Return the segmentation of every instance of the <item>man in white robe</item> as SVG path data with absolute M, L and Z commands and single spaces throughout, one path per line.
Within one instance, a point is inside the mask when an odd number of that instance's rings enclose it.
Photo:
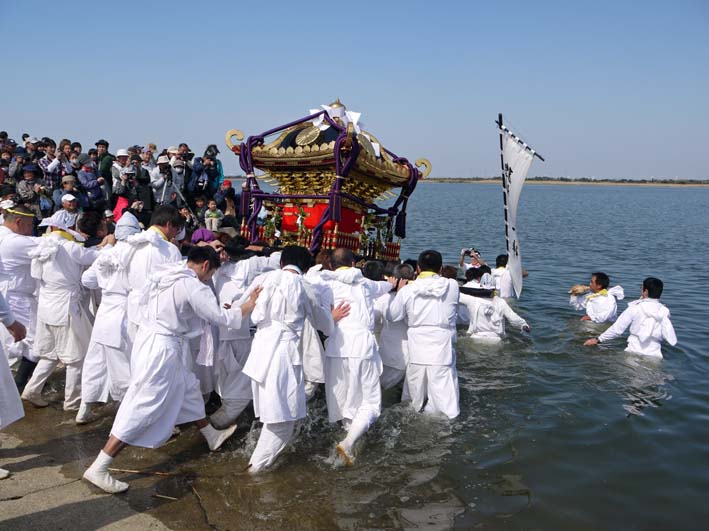
M 356 442 L 381 415 L 381 396 L 380 377 L 382 373 L 382 362 L 374 335 L 374 301 L 393 289 L 393 284 L 386 281 L 375 281 L 365 278 L 360 270 L 354 267 L 355 258 L 351 250 L 344 248 L 334 250 L 331 260 L 334 271 L 323 272 L 323 278 L 328 282 L 335 306 L 346 302 L 350 307 L 349 314 L 337 323 L 334 332 L 325 342 L 325 387 L 329 421 L 334 422 L 342 421 L 347 433 L 345 438 L 336 445 L 336 450 L 346 465 L 353 465 L 353 448 Z
M 171 242 L 184 233 L 184 219 L 176 208 L 169 205 L 161 205 L 154 210 L 151 219 L 151 225 L 149 229 L 126 239 L 127 245 L 123 247 L 117 258 L 121 267 L 125 269 L 125 273 L 130 290 L 127 299 L 128 333 L 130 337 L 134 338 L 138 327 L 143 319 L 141 308 L 138 302 L 139 295 L 150 275 L 157 267 L 163 264 L 179 262 L 183 259 L 178 247 Z
M 60 362 L 64 364 L 66 372 L 64 411 L 78 410 L 81 399 L 81 374 L 83 361 L 90 338 L 92 324 L 88 306 L 88 294 L 81 287 L 81 275 L 85 267 L 90 266 L 98 255 L 102 247 L 115 242 L 113 235 L 107 235 L 99 246 L 87 249 L 81 243 L 83 237 L 69 227 L 61 211 L 57 211 L 54 215 L 42 221 L 41 226 L 48 226 L 50 231 L 40 241 L 36 248 L 29 253 L 32 258 L 31 271 L 32 277 L 40 281 L 34 354 L 40 359 L 22 394 L 22 398 L 39 408 L 49 405 L 41 396 L 44 385 Z
M 16 342 L 8 332 L 2 331 L 3 345 L 11 365 L 19 358 L 19 364 L 15 378 L 18 389 L 21 394 L 39 360 L 33 355 L 33 345 L 35 332 L 37 309 L 37 296 L 38 282 L 30 274 L 31 257 L 30 252 L 36 248 L 40 239 L 32 237 L 34 213 L 23 206 L 15 206 L 5 210 L 4 222 L 0 229 L 0 292 L 18 320 L 25 326 L 27 333 L 22 341 Z
M 24 413 L 20 398 L 8 364 L 6 356 L 0 352 L 0 431 L 4 428 L 23 417 Z M 25 336 L 26 331 L 24 325 L 16 319 L 11 309 L 0 293 L 0 321 L 4 326 L 12 338 L 17 342 L 22 341 Z M 6 470 L 0 467 L 0 480 L 7 478 L 11 474 Z
M 409 356 L 408 352 L 407 327 L 405 320 L 393 321 L 388 319 L 387 314 L 389 306 L 396 296 L 396 291 L 391 291 L 377 298 L 374 304 L 375 320 L 380 323 L 377 341 L 383 365 L 383 369 L 381 377 L 381 385 L 384 390 L 392 388 L 404 380 Z M 393 276 L 397 281 L 401 279 L 413 280 L 415 275 L 413 268 L 408 264 L 400 264 L 393 270 Z
M 617 301 L 624 299 L 624 289 L 620 286 L 615 286 L 609 289 L 610 280 L 607 274 L 603 272 L 595 272 L 592 275 L 588 286 L 577 285 L 571 288 L 570 292 L 570 304 L 577 310 L 585 310 L 586 314 L 580 319 L 584 321 L 590 321 L 597 323 L 614 322 L 617 316 Z
M 252 400 L 251 379 L 241 371 L 245 365 L 251 350 L 252 341 L 249 319 L 244 319 L 238 329 L 219 326 L 219 339 L 215 359 L 215 389 L 222 401 L 221 407 L 210 416 L 210 421 L 217 429 L 232 425 Z M 213 281 L 219 304 L 232 304 L 241 298 L 258 275 L 264 272 L 280 268 L 280 252 L 276 252 L 267 257 L 254 255 L 254 251 L 235 245 L 226 244 L 225 251 L 230 258 L 230 262 L 224 263 L 214 276 Z
M 511 298 L 515 296 L 514 288 L 510 271 L 507 267 L 508 259 L 508 255 L 506 254 L 496 256 L 496 267 L 492 271 L 492 276 L 495 282 L 495 288 L 499 297 L 505 298 Z
M 620 336 L 629 328 L 628 344 L 624 351 L 628 352 L 662 359 L 661 344 L 663 340 L 672 346 L 676 345 L 677 340 L 673 326 L 671 322 L 669 309 L 659 301 L 663 288 L 662 280 L 652 277 L 647 277 L 643 282 L 641 298 L 630 303 L 625 311 L 619 317 L 614 324 L 598 337 L 586 341 L 584 345 L 591 346 L 607 342 Z
M 484 266 L 475 270 L 470 270 L 472 278 L 469 284 L 476 283 L 480 287 L 468 287 L 464 286 L 460 288 L 459 304 L 465 308 L 469 319 L 467 334 L 473 339 L 482 342 L 498 343 L 505 337 L 505 323 L 506 319 L 513 326 L 517 327 L 526 332 L 531 330 L 526 321 L 513 311 L 504 299 L 495 295 L 494 290 L 494 282 L 487 267 Z
M 94 403 L 108 401 L 109 396 L 118 402 L 122 400 L 130 382 L 130 354 L 132 347 L 132 341 L 128 333 L 127 306 L 127 299 L 129 288 L 124 268 L 118 258 L 126 244 L 126 239 L 142 231 L 136 216 L 126 211 L 117 223 L 114 234 L 118 243 L 112 248 L 104 250 L 90 267 L 82 274 L 82 284 L 86 289 L 101 290 L 101 303 L 98 308 L 86 356 L 83 363 L 81 393 L 81 404 L 75 420 L 77 424 L 85 424 L 95 419 L 91 409 Z
M 211 287 L 206 284 L 220 265 L 219 255 L 210 247 L 195 247 L 189 251 L 187 263 L 166 264 L 156 269 L 138 298 L 138 302 L 143 305 L 145 318 L 138 329 L 131 354 L 131 384 L 117 413 L 109 439 L 93 464 L 86 471 L 82 477 L 108 493 L 124 492 L 129 484 L 117 480 L 110 475 L 108 468 L 115 457 L 126 445 L 155 448 L 160 446 L 170 439 L 174 425 L 194 422 L 205 438 L 211 451 L 216 451 L 235 430 L 235 426 L 221 431 L 213 428 L 207 420 L 199 383 L 193 371 L 189 340 L 191 336 L 201 332 L 203 321 L 231 327 L 239 327 L 241 322 L 253 308 L 259 292 L 255 291 L 242 305 L 227 309 L 220 307 Z
M 452 419 L 459 415 L 459 395 L 455 348 L 456 334 L 456 315 L 459 296 L 458 284 L 455 280 L 443 278 L 438 274 L 442 267 L 442 257 L 437 251 L 429 250 L 419 254 L 417 269 L 418 275 L 415 281 L 399 288 L 396 296 L 389 306 L 389 318 L 393 321 L 407 320 L 408 328 L 408 339 L 409 361 L 406 372 L 406 381 L 413 408 L 419 412 L 423 407 L 425 413 L 443 414 Z
M 320 385 L 325 383 L 325 353 L 324 344 L 311 318 L 307 317 L 305 321 L 299 347 L 303 358 L 303 370 L 305 383 L 306 400 L 311 399 Z M 322 277 L 322 272 L 330 270 L 330 259 L 331 253 L 321 251 L 316 258 L 321 261 L 308 269 L 304 276 L 305 280 L 315 296 L 325 306 L 333 304 L 332 293 L 328 284 Z
M 262 292 L 250 317 L 257 328 L 252 345 L 252 351 L 242 371 L 251 378 L 255 414 L 263 424 L 259 439 L 249 462 L 249 472 L 254 475 L 271 466 L 292 438 L 295 422 L 306 415 L 306 403 L 301 354 L 298 347 L 306 316 L 312 316 L 318 327 L 327 333 L 331 333 L 335 320 L 346 314 L 337 308 L 332 311 L 311 298 L 302 277 L 302 272 L 310 266 L 311 257 L 307 249 L 297 246 L 287 246 L 281 256 L 281 269 L 263 274 L 256 279 L 248 291 L 261 288 Z

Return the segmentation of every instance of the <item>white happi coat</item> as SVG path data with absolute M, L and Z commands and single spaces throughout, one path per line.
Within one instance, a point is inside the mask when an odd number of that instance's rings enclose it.
M 287 265 L 284 269 L 264 273 L 257 278 L 242 299 L 246 298 L 252 290 L 259 286 L 263 287 L 250 318 L 257 327 L 250 354 L 242 372 L 251 378 L 255 413 L 266 424 L 294 421 L 306 416 L 306 404 L 301 354 L 298 348 L 306 316 L 312 316 L 318 327 L 327 333 L 334 327 L 329 307 L 326 312 L 318 302 L 310 299 L 302 275 L 287 271 L 296 269 Z
M 306 318 L 300 344 L 303 360 L 303 370 L 306 381 L 314 383 L 325 383 L 325 369 L 324 365 L 325 349 L 315 326 L 311 318 Z M 332 292 L 328 284 L 322 277 L 322 265 L 318 264 L 310 268 L 304 276 L 310 291 L 323 308 L 327 308 L 333 305 Z
M 511 274 L 507 267 L 499 267 L 492 270 L 491 274 L 495 283 L 495 288 L 499 296 L 503 298 L 511 298 L 515 296 L 515 294 Z
M 397 293 L 393 292 L 389 292 L 377 298 L 374 304 L 375 321 L 379 330 L 377 335 L 379 350 L 383 365 L 404 371 L 408 362 L 408 353 L 407 326 L 404 320 L 394 322 L 387 319 L 387 313 L 389 305 L 394 299 Z
M 129 385 L 130 367 L 130 354 L 132 347 L 132 341 L 128 333 L 127 306 L 127 298 L 129 290 L 125 269 L 118 258 L 127 244 L 119 241 L 114 248 L 105 248 L 89 269 L 82 274 L 82 283 L 87 289 L 101 290 L 101 302 L 98 308 L 84 365 L 82 385 L 82 396 L 90 397 L 90 401 L 107 401 L 108 393 L 116 400 L 122 399 Z
M 156 269 L 137 299 L 143 305 L 145 318 L 138 330 L 131 355 L 131 384 L 119 409 L 111 433 L 122 441 L 132 445 L 153 448 L 161 445 L 168 440 L 175 425 L 202 419 L 206 417 L 199 382 L 193 371 L 189 339 L 202 332 L 204 321 L 233 328 L 241 327 L 242 317 L 240 307 L 236 306 L 229 310 L 221 308 L 211 288 L 199 280 L 196 274 L 183 264 L 166 264 Z
M 605 342 L 620 336 L 629 328 L 628 344 L 625 351 L 654 357 L 662 358 L 661 343 L 663 339 L 673 346 L 678 342 L 671 322 L 669 309 L 657 299 L 646 298 L 631 302 L 628 307 L 618 318 L 615 323 L 602 334 L 598 338 L 600 342 Z
M 4 355 L 0 355 L 0 430 L 23 417 L 24 413 L 19 394 L 10 370 L 7 359 Z M 11 325 L 15 320 L 12 310 L 0 294 L 0 321 L 4 327 Z
M 374 300 L 391 291 L 392 285 L 385 281 L 372 281 L 363 276 L 361 270 L 351 267 L 322 272 L 323 279 L 327 281 L 332 292 L 332 300 L 335 305 L 345 302 L 350 305 L 349 314 L 338 322 L 333 335 L 327 339 L 325 353 L 327 357 L 373 359 L 377 364 L 381 365 L 378 347 L 374 335 L 375 318 L 374 313 Z
M 16 319 L 26 327 L 27 335 L 23 341 L 17 343 L 3 327 L 0 333 L 5 353 L 11 360 L 24 356 L 31 357 L 36 322 L 38 281 L 31 276 L 30 271 L 31 258 L 29 254 L 39 244 L 39 238 L 16 234 L 5 226 L 0 226 L 0 292 L 13 312 Z
M 122 248 L 118 258 L 121 264 L 126 270 L 127 279 L 130 289 L 127 302 L 128 306 L 127 315 L 130 323 L 136 328 L 143 319 L 141 308 L 138 302 L 140 292 L 145 285 L 150 275 L 161 265 L 171 263 L 180 262 L 182 258 L 180 251 L 176 246 L 167 240 L 160 230 L 155 227 L 151 227 L 147 230 L 129 237 L 125 241 L 128 245 Z
M 616 320 L 617 314 L 617 301 L 624 299 L 624 289 L 620 286 L 615 286 L 607 290 L 602 290 L 598 293 L 591 293 L 580 295 L 570 295 L 570 304 L 577 310 L 581 310 L 585 309 L 592 322 L 597 323 L 612 322 Z
M 243 319 L 239 328 L 228 328 L 224 326 L 219 326 L 217 350 L 214 361 L 216 390 L 223 399 L 246 399 L 251 398 L 251 386 L 249 378 L 240 375 L 251 350 L 252 339 L 250 331 L 250 319 Z M 269 257 L 253 257 L 235 262 L 229 262 L 224 264 L 218 269 L 213 278 L 214 287 L 220 305 L 229 304 L 234 304 L 242 298 L 249 286 L 259 274 L 279 268 L 280 253 L 276 252 Z
M 419 279 L 401 288 L 389 306 L 388 316 L 391 321 L 399 321 L 405 319 L 408 325 L 408 340 L 409 362 L 421 365 L 455 366 L 456 317 L 459 294 L 458 283 L 454 280 L 434 275 Z
M 81 276 L 85 267 L 90 266 L 101 251 L 95 248 L 86 248 L 75 241 L 62 237 L 63 231 L 55 231 L 44 235 L 36 248 L 30 254 L 32 258 L 31 271 L 32 277 L 40 281 L 37 316 L 38 322 L 38 335 L 34 346 L 35 352 L 49 359 L 58 359 L 64 363 L 76 363 L 82 360 L 91 335 L 91 322 L 88 307 L 88 293 L 81 286 Z M 79 343 L 66 351 L 56 351 L 46 352 L 44 346 L 44 330 L 41 325 L 70 328 L 74 338 Z
M 500 341 L 505 335 L 505 319 L 509 321 L 511 325 L 520 328 L 527 326 L 527 322 L 512 310 L 505 300 L 500 297 L 495 296 L 491 298 L 477 297 L 466 294 L 460 292 L 460 302 L 467 310 L 469 317 L 468 335 L 475 339 L 494 342 Z

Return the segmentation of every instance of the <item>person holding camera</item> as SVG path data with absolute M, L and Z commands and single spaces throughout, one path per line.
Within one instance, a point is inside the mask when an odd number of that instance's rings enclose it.
M 114 210 L 114 218 L 117 222 L 122 215 L 124 210 L 134 203 L 137 199 L 136 188 L 136 170 L 134 165 L 128 164 L 121 170 L 118 180 L 114 179 L 114 188 L 113 192 L 116 197 L 116 204 Z
M 166 155 L 160 155 L 157 160 L 157 167 L 153 169 L 150 176 L 151 180 L 150 186 L 152 187 L 156 204 L 160 205 L 167 204 L 174 204 L 177 200 L 177 193 L 173 181 L 173 175 L 169 157 Z
M 471 248 L 465 248 L 461 249 L 461 253 L 460 257 L 459 266 L 464 272 L 472 268 L 478 268 L 485 264 L 485 262 L 481 257 L 479 253 L 475 248 L 471 246 Z M 469 263 L 465 263 L 465 257 L 469 257 L 470 259 Z

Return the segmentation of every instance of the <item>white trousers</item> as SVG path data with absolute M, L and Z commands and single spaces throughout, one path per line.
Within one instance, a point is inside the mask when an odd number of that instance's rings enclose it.
M 26 336 L 21 342 L 15 342 L 14 339 L 4 327 L 0 327 L 0 337 L 4 346 L 5 353 L 10 361 L 11 365 L 22 357 L 25 357 L 31 361 L 37 362 L 38 358 L 33 354 L 33 348 L 37 317 L 37 301 L 35 297 L 20 293 L 8 292 L 5 297 L 6 301 L 14 313 L 16 320 L 25 326 L 26 330 Z
M 381 361 L 377 358 L 364 359 L 360 358 L 348 358 L 326 357 L 325 363 L 326 379 L 325 387 L 329 421 L 334 422 L 344 419 L 352 420 L 358 416 L 365 416 L 373 421 L 381 414 L 381 389 L 380 385 Z
M 78 409 L 81 401 L 82 362 L 66 364 L 66 378 L 65 389 L 64 410 Z M 43 358 L 38 363 L 31 378 L 24 389 L 23 395 L 30 395 L 39 396 L 41 393 L 46 382 L 58 365 L 60 361 Z
M 380 379 L 382 388 L 386 390 L 393 388 L 403 380 L 404 380 L 407 371 L 394 368 L 390 366 L 384 365 L 383 366 L 382 374 Z
M 285 448 L 293 436 L 295 421 L 287 421 L 278 423 L 264 424 L 256 446 L 250 460 L 250 464 L 249 473 L 255 474 L 271 466 L 278 456 Z
M 110 393 L 110 397 L 117 401 L 121 401 L 125 395 L 130 383 L 130 351 L 121 350 L 91 341 L 88 348 L 83 364 L 81 391 L 82 401 L 86 403 L 101 402 L 107 402 Z
M 243 373 L 243 367 L 246 363 L 251 349 L 252 340 L 249 338 L 220 341 L 219 350 L 220 360 L 215 363 L 215 389 L 223 400 L 244 400 L 249 401 L 253 398 L 251 379 Z
M 424 365 L 409 363 L 406 373 L 405 384 L 408 388 L 413 408 L 420 412 L 423 407 L 425 414 L 437 414 L 441 413 L 452 419 L 459 415 L 459 393 L 457 372 L 454 361 L 451 366 Z

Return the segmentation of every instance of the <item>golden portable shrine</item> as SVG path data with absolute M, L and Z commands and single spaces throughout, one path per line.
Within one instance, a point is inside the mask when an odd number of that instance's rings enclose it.
M 272 244 L 278 239 L 282 245 L 295 244 L 306 246 L 314 253 L 321 249 L 348 248 L 365 259 L 394 260 L 399 258 L 400 240 L 406 236 L 405 221 L 408 200 L 418 181 L 430 173 L 431 165 L 427 159 L 417 159 L 415 165 L 385 148 L 376 137 L 361 127 L 360 113 L 349 111 L 339 100 L 311 111 L 308 116 L 246 139 L 240 130 L 232 129 L 226 133 L 226 144 L 238 158 L 246 177 L 241 196 L 241 235 L 253 241 L 265 240 Z M 254 170 L 265 172 L 259 178 L 276 187 L 273 193 L 262 191 Z M 392 205 L 384 208 L 375 202 L 395 198 Z M 233 137 L 242 143 L 233 144 Z

